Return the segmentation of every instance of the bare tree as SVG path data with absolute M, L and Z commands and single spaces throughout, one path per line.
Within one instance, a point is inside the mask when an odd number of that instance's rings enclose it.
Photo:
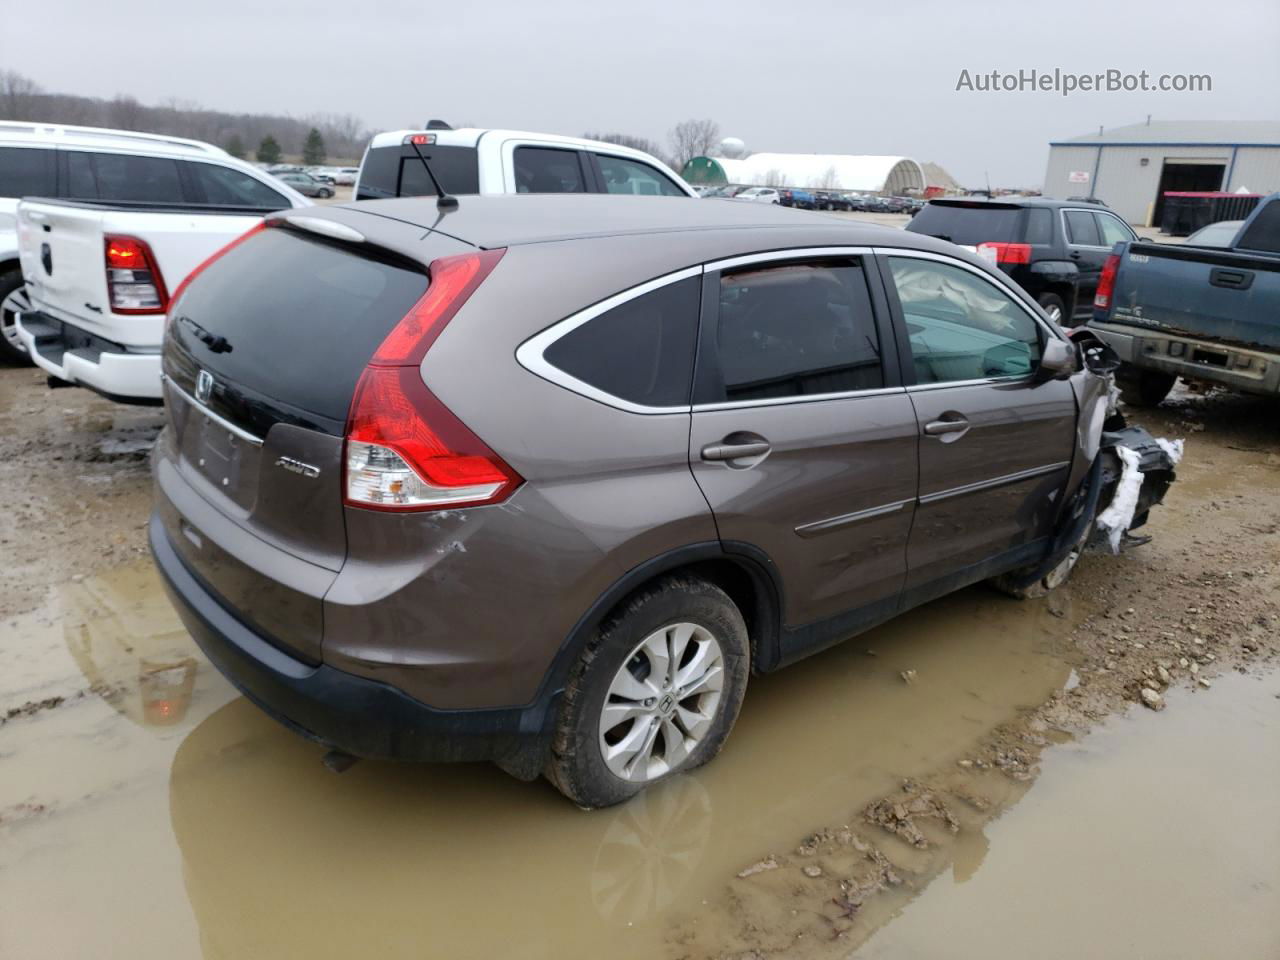
M 819 178 L 813 182 L 812 186 L 818 189 L 826 190 L 830 190 L 838 188 L 840 184 L 839 176 L 834 166 L 829 166 Z
M 676 124 L 668 134 L 671 151 L 672 166 L 677 172 L 681 171 L 686 163 L 695 157 L 708 155 L 720 140 L 720 130 L 718 124 L 710 119 L 689 119 Z
M 122 130 L 143 130 L 145 109 L 135 97 L 124 95 L 118 95 L 106 105 L 107 122 L 110 127 Z
M 780 169 L 775 167 L 768 170 L 762 175 L 763 185 L 775 188 L 787 187 L 789 184 L 789 177 Z
M 674 166 L 666 155 L 662 147 L 654 141 L 642 137 L 616 132 L 611 133 L 585 132 L 583 138 L 616 144 L 645 152 L 669 165 Z
M 42 91 L 34 81 L 14 71 L 0 71 L 0 118 L 18 120 L 35 120 L 34 109 L 41 98 Z

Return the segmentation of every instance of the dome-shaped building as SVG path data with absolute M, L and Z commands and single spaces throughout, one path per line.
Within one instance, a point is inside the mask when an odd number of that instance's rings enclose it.
M 898 156 L 756 153 L 743 158 L 699 156 L 688 161 L 682 171 L 683 179 L 694 185 L 721 185 L 725 184 L 813 189 L 894 195 L 922 194 L 926 187 L 926 178 L 920 163 L 910 158 Z

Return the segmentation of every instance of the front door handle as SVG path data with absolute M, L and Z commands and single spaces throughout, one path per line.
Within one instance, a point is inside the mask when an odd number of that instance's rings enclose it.
M 1069 257 L 1074 260 L 1079 260 L 1082 255 L 1079 251 L 1072 251 L 1069 253 Z
M 766 440 L 741 442 L 725 442 L 709 444 L 703 447 L 700 454 L 702 459 L 706 461 L 724 461 L 749 458 L 762 456 L 770 452 L 771 446 Z
M 965 432 L 969 427 L 969 420 L 962 418 L 942 419 L 926 423 L 922 431 L 929 436 L 937 436 Z

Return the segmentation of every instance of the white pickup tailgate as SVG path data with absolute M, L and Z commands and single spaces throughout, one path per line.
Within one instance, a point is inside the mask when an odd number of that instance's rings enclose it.
M 163 315 L 114 314 L 111 310 L 106 283 L 105 238 L 110 235 L 131 237 L 146 242 L 154 256 L 168 294 L 172 295 L 190 272 L 213 253 L 257 223 L 262 217 L 250 214 L 209 214 L 128 210 L 25 199 L 18 204 L 18 239 L 22 271 L 35 309 L 111 341 L 133 347 L 160 347 L 163 331 Z

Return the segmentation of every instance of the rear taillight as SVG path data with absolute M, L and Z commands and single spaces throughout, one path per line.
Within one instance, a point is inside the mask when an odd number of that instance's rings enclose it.
M 490 504 L 507 499 L 523 479 L 463 423 L 424 384 L 419 367 L 430 345 L 505 253 L 503 249 L 443 258 L 431 263 L 429 290 L 382 342 L 357 384 L 348 418 L 345 466 L 345 502 L 352 506 L 391 511 L 418 510 Z
M 1105 261 L 1096 290 L 1094 305 L 1095 309 L 1106 310 L 1110 309 L 1120 258 L 1119 254 L 1110 254 Z
M 1029 264 L 1031 260 L 1031 245 L 1020 243 L 989 242 L 978 245 L 978 254 L 993 260 L 998 264 L 1007 264 L 1012 265 Z
M 171 308 L 176 308 L 180 302 L 183 295 L 194 279 L 216 261 L 249 238 L 265 229 L 269 225 L 263 220 L 213 253 L 192 270 L 181 282 L 169 302 Z M 173 310 L 171 309 L 166 320 L 166 330 L 173 317 Z
M 107 287 L 111 311 L 120 314 L 153 314 L 164 313 L 168 306 L 168 297 L 163 277 L 151 250 L 146 242 L 130 236 L 112 235 L 105 237 L 104 253 Z

